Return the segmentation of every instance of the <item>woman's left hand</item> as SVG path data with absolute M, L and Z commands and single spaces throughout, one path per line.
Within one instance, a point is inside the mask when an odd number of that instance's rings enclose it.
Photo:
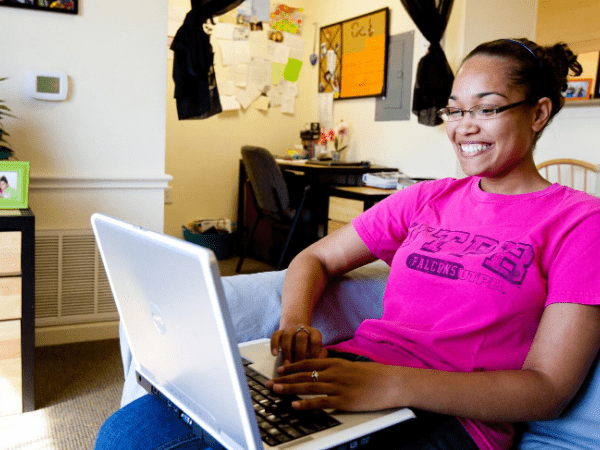
M 348 411 L 371 411 L 403 406 L 398 395 L 401 382 L 398 376 L 401 368 L 370 362 L 352 362 L 341 359 L 326 359 L 306 360 L 298 363 L 281 366 L 278 370 L 279 377 L 269 381 L 266 386 L 277 394 L 312 395 L 320 395 L 313 398 L 294 401 L 291 405 L 296 409 L 336 409 Z

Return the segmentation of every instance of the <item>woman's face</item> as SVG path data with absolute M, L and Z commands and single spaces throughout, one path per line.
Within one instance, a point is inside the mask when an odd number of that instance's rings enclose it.
M 7 187 L 8 186 L 6 182 L 2 180 L 1 182 L 0 180 L 0 189 L 5 190 Z
M 534 123 L 537 108 L 525 104 L 500 113 L 494 118 L 481 120 L 473 117 L 467 112 L 460 120 L 448 122 L 446 129 L 464 174 L 500 179 L 524 173 L 534 167 L 532 152 L 537 127 Z M 510 87 L 508 81 L 507 62 L 503 59 L 477 55 L 464 62 L 455 79 L 448 105 L 465 110 L 477 105 L 491 105 L 499 107 L 522 101 L 526 96 L 521 90 Z

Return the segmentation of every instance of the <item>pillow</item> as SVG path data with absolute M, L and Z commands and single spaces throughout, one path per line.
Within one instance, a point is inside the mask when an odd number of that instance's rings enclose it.
M 530 422 L 521 442 L 518 448 L 522 450 L 536 450 L 540 449 L 551 450 L 587 450 L 600 449 L 600 352 L 594 362 L 581 388 L 575 397 L 559 418 L 547 421 Z

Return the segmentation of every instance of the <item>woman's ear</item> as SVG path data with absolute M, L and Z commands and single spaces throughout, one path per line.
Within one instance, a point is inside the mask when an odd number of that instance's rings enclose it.
M 550 118 L 551 113 L 552 109 L 552 101 L 547 97 L 542 97 L 537 103 L 535 108 L 535 112 L 534 121 L 532 125 L 533 131 L 537 133 L 544 129 Z

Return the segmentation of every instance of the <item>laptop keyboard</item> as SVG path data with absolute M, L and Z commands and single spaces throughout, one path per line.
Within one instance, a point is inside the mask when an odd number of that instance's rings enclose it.
M 278 396 L 265 387 L 267 379 L 248 366 L 249 362 L 244 360 L 244 367 L 262 440 L 270 446 L 276 446 L 341 424 L 340 422 L 322 410 L 296 411 L 291 406 L 291 402 L 300 398 L 295 396 Z

